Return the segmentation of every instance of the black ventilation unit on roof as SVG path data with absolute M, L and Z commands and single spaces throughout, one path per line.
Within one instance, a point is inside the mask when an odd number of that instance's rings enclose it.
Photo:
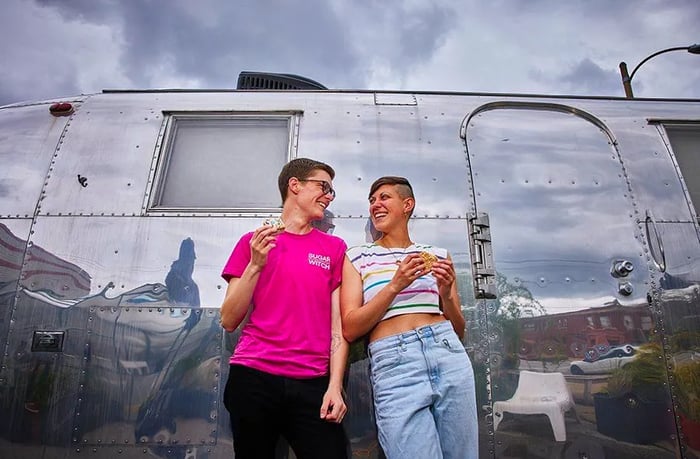
M 319 83 L 310 79 L 296 75 L 290 74 L 286 74 L 259 72 L 252 72 L 244 71 L 239 74 L 237 85 L 237 89 L 252 90 L 324 90 L 328 89 Z

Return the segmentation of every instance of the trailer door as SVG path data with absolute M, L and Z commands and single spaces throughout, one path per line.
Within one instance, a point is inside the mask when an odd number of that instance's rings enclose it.
M 490 395 L 493 402 L 509 400 L 515 394 L 521 370 L 563 374 L 576 406 L 576 412 L 587 413 L 591 423 L 568 427 L 573 410 L 567 410 L 565 436 L 591 457 L 598 457 L 600 446 L 584 430 L 596 429 L 593 394 L 603 389 L 612 369 L 604 369 L 602 364 L 622 365 L 628 353 L 649 340 L 653 327 L 647 296 L 649 289 L 648 253 L 639 221 L 644 219 L 637 210 L 613 134 L 596 118 L 580 110 L 563 105 L 498 102 L 482 106 L 465 117 L 462 129 L 470 169 L 473 212 L 469 217 L 475 291 L 487 315 L 487 341 L 491 376 Z M 564 447 L 561 438 L 554 438 L 555 424 L 543 416 L 542 422 L 496 412 L 496 453 L 514 447 L 554 449 Z M 615 360 L 602 359 L 610 350 L 619 350 Z M 546 440 L 535 443 L 527 434 Z

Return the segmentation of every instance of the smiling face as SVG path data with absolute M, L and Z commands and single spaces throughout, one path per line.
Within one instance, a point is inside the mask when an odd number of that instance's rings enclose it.
M 290 188 L 290 186 L 296 186 L 300 181 L 307 180 L 311 180 L 313 175 L 320 171 L 327 173 L 331 180 L 335 177 L 335 172 L 332 167 L 325 163 L 308 158 L 297 158 L 288 162 L 282 169 L 278 177 L 278 185 L 283 205 L 287 199 Z M 291 182 L 294 178 L 294 183 Z
M 296 158 L 287 163 L 282 169 L 278 177 L 278 184 L 283 205 L 282 218 L 289 231 L 304 230 L 304 227 L 312 221 L 322 219 L 326 209 L 335 196 L 332 186 L 332 180 L 335 176 L 335 172 L 332 167 L 325 163 L 308 158 Z
M 292 178 L 291 181 L 296 180 L 299 192 L 298 191 L 297 202 L 300 208 L 304 210 L 314 220 L 322 219 L 324 216 L 324 210 L 328 207 L 335 197 L 332 185 L 332 178 L 325 170 L 315 169 L 309 176 L 304 179 Z
M 388 233 L 398 225 L 406 225 L 414 206 L 414 199 L 401 192 L 402 185 L 385 184 L 376 189 L 369 198 L 369 209 L 370 217 L 375 228 L 382 233 Z

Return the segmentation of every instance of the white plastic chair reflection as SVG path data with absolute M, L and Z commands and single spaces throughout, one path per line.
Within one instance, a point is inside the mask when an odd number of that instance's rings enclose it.
M 494 430 L 496 430 L 503 419 L 504 413 L 525 414 L 544 414 L 548 416 L 556 441 L 566 441 L 566 431 L 564 414 L 571 409 L 578 422 L 578 417 L 575 410 L 575 406 L 571 392 L 562 373 L 542 373 L 527 371 L 521 371 L 517 388 L 512 398 L 508 400 L 495 402 L 493 406 Z

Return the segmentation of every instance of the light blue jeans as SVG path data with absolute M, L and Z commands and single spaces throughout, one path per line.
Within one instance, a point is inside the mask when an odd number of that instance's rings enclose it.
M 445 321 L 381 339 L 369 344 L 370 368 L 379 441 L 388 459 L 478 459 L 478 427 L 473 369 L 463 346 L 449 321 Z

